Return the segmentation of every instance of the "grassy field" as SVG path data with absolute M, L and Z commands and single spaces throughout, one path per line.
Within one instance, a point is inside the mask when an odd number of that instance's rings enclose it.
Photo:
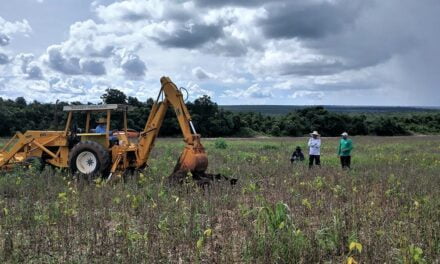
M 41 173 L 20 170 L 0 174 L 0 257 L 7 263 L 259 263 L 344 263 L 354 260 L 360 263 L 440 263 L 440 137 L 354 137 L 355 148 L 352 171 L 341 171 L 336 155 L 336 139 L 323 139 L 322 167 L 308 170 L 306 164 L 290 165 L 289 157 L 296 145 L 305 146 L 306 138 L 282 138 L 234 140 L 213 140 L 204 140 L 210 159 L 209 171 L 239 178 L 239 183 L 232 188 L 226 184 L 216 184 L 208 190 L 203 190 L 192 183 L 177 187 L 167 187 L 166 180 L 183 146 L 180 140 L 164 139 L 158 141 L 148 169 L 125 184 L 77 183 L 71 180 L 66 172 L 47 168 Z

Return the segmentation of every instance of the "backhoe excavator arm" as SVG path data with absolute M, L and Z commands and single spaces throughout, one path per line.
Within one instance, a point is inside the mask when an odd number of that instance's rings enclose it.
M 137 162 L 136 167 L 139 168 L 145 166 L 150 154 L 168 108 L 170 105 L 174 108 L 186 145 L 179 159 L 178 165 L 176 166 L 175 170 L 189 171 L 194 172 L 204 172 L 208 165 L 208 160 L 203 146 L 200 141 L 200 135 L 197 134 L 192 124 L 189 112 L 184 102 L 182 93 L 172 81 L 167 77 L 161 77 L 161 89 L 156 101 L 153 106 L 143 132 L 139 135 L 139 145 L 137 151 Z M 162 101 L 159 100 L 163 97 Z

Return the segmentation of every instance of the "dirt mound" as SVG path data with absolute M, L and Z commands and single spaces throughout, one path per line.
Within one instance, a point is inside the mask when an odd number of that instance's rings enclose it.
M 180 170 L 178 170 L 174 172 L 168 177 L 168 181 L 171 185 L 182 184 L 184 183 L 186 179 L 188 179 L 192 174 L 192 179 L 200 186 L 208 186 L 213 182 L 220 182 L 224 181 L 228 182 L 232 185 L 235 185 L 237 183 L 238 179 L 226 177 L 226 176 L 219 174 L 213 174 L 202 172 L 191 172 L 189 175 L 188 171 Z

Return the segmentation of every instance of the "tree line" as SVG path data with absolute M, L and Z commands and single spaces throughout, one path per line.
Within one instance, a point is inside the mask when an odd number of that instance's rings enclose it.
M 272 116 L 254 112 L 238 113 L 226 111 L 213 102 L 210 97 L 206 95 L 186 103 L 197 131 L 204 137 L 250 137 L 260 135 L 283 136 L 303 136 L 314 130 L 319 131 L 322 136 L 338 136 L 341 132 L 346 131 L 352 135 L 370 135 L 389 136 L 419 134 L 440 134 L 440 112 L 430 112 L 395 114 L 351 114 L 331 112 L 322 107 L 312 107 L 296 110 L 284 115 Z M 27 102 L 23 97 L 19 97 L 14 100 L 0 98 L 0 136 L 12 136 L 16 131 L 37 130 L 59 130 L 64 128 L 66 113 L 61 110 L 68 102 L 42 103 L 37 101 Z M 128 127 L 139 131 L 143 130 L 152 106 L 155 101 L 151 98 L 143 102 L 134 97 L 128 96 L 116 89 L 108 89 L 101 97 L 103 103 L 113 103 L 128 104 L 132 106 L 132 110 L 128 114 Z M 177 136 L 181 134 L 174 110 L 170 108 L 167 113 L 160 132 L 160 136 Z M 112 122 L 112 128 L 122 128 L 121 119 L 116 116 Z M 83 126 L 85 119 L 80 117 L 73 121 L 78 123 L 78 128 Z M 79 102 L 72 102 L 71 104 L 82 104 Z

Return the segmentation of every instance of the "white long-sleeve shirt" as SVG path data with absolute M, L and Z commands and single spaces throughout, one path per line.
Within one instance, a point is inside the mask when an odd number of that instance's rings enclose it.
M 317 138 L 316 139 L 312 138 L 310 138 L 308 142 L 309 150 L 309 155 L 320 155 L 320 153 L 321 139 Z

